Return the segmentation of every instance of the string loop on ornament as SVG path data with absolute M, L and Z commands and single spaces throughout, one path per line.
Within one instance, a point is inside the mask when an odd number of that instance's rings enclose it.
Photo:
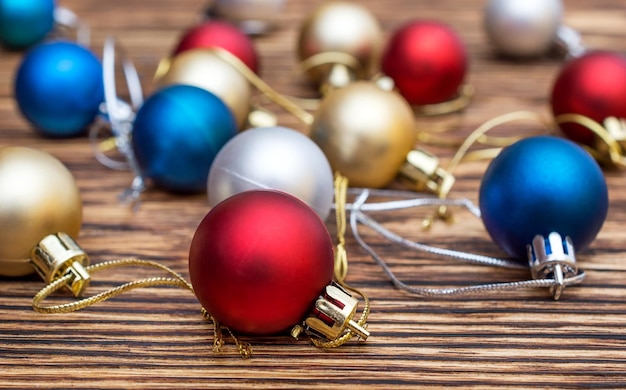
M 90 46 L 91 37 L 91 33 L 88 25 L 82 22 L 74 12 L 67 8 L 62 6 L 56 6 L 53 15 L 56 26 L 74 31 L 76 35 L 76 42 L 84 46 Z
M 370 194 L 368 189 L 363 189 L 352 204 L 345 207 L 350 211 L 350 227 L 356 241 L 376 262 L 395 286 L 411 294 L 430 297 L 437 296 L 441 297 L 474 294 L 483 292 L 513 290 L 528 288 L 547 287 L 554 289 L 579 284 L 585 279 L 585 272 L 580 269 L 576 275 L 559 280 L 552 278 L 535 279 L 513 282 L 493 283 L 462 287 L 444 288 L 419 288 L 408 285 L 400 280 L 377 252 L 363 240 L 359 232 L 358 225 L 363 224 L 391 242 L 410 249 L 453 258 L 471 263 L 511 269 L 525 269 L 529 268 L 516 261 L 430 246 L 406 239 L 388 230 L 362 211 L 367 210 L 389 210 L 428 205 L 464 206 L 474 215 L 479 217 L 481 212 L 468 200 L 457 200 L 430 198 L 414 199 L 408 202 L 385 202 L 378 205 L 365 203 Z M 554 298 L 559 299 L 555 294 Z
M 214 317 L 210 315 L 206 309 L 202 308 L 201 312 L 205 320 L 212 322 L 214 331 L 213 346 L 213 352 L 217 353 L 221 352 L 224 345 L 224 341 L 222 329 L 223 328 L 220 324 Z M 225 327 L 225 328 L 235 343 L 242 358 L 246 359 L 250 358 L 253 351 L 251 344 L 241 341 L 229 328 Z
M 361 296 L 364 301 L 364 306 L 359 319 L 355 324 L 350 317 L 344 319 L 344 325 L 348 329 L 339 336 L 331 340 L 323 340 L 312 337 L 311 342 L 316 346 L 322 348 L 335 348 L 341 346 L 354 337 L 361 337 L 366 338 L 370 334 L 365 330 L 367 327 L 367 321 L 370 311 L 370 304 L 368 296 L 360 290 L 349 285 L 344 281 L 347 275 L 348 267 L 347 253 L 345 247 L 345 233 L 347 225 L 346 220 L 346 210 L 345 206 L 346 202 L 348 182 L 347 178 L 338 173 L 335 176 L 334 188 L 335 192 L 335 204 L 337 228 L 337 243 L 335 253 L 335 262 L 334 275 L 335 283 L 347 290 L 349 290 Z M 299 327 L 296 327 L 292 333 L 299 331 Z
M 126 283 L 93 296 L 68 303 L 50 306 L 42 306 L 43 301 L 53 293 L 69 284 L 74 275 L 69 273 L 56 279 L 37 293 L 33 299 L 32 308 L 37 312 L 47 314 L 67 313 L 79 310 L 92 305 L 109 299 L 130 290 L 141 288 L 159 286 L 172 286 L 179 287 L 194 292 L 191 284 L 185 280 L 182 276 L 171 269 L 163 265 L 152 261 L 131 258 L 104 262 L 84 267 L 88 273 L 93 273 L 112 268 L 138 266 L 160 269 L 172 277 L 158 277 L 146 278 Z
M 347 53 L 328 51 L 315 54 L 300 62 L 300 67 L 303 72 L 307 72 L 312 70 L 321 66 L 326 66 L 341 65 L 351 69 L 355 74 L 361 66 L 359 60 Z
M 474 95 L 475 91 L 474 87 L 468 84 L 464 84 L 459 87 L 456 95 L 450 100 L 440 103 L 411 106 L 416 114 L 422 116 L 438 116 L 445 115 L 461 111 L 467 107 Z
M 106 167 L 119 170 L 130 170 L 134 176 L 131 186 L 120 195 L 121 201 L 129 201 L 137 208 L 140 195 L 145 189 L 145 182 L 133 151 L 131 141 L 135 112 L 143 103 L 143 93 L 138 73 L 133 63 L 120 47 L 116 47 L 115 39 L 109 36 L 104 43 L 102 60 L 103 64 L 103 76 L 105 100 L 100 107 L 99 121 L 90 130 L 89 136 L 97 160 Z M 121 52 L 121 63 L 131 103 L 127 103 L 119 98 L 117 94 L 115 70 L 116 64 L 116 50 Z M 107 156 L 104 152 L 116 149 L 123 157 L 125 161 L 119 161 Z M 104 142 L 100 142 L 100 133 L 106 126 L 113 136 L 108 138 Z
M 558 51 L 569 60 L 583 56 L 587 51 L 587 49 L 583 43 L 582 37 L 579 32 L 568 26 L 564 25 L 560 25 L 556 31 L 555 40 L 555 45 Z
M 53 293 L 70 284 L 75 275 L 69 272 L 55 279 L 36 294 L 33 299 L 32 306 L 36 312 L 46 314 L 54 314 L 74 312 L 109 299 L 134 289 L 163 286 L 179 287 L 193 292 L 193 287 L 185 278 L 168 267 L 153 261 L 130 258 L 103 262 L 88 266 L 84 268 L 88 275 L 96 272 L 114 268 L 127 267 L 143 267 L 154 268 L 164 272 L 171 277 L 153 277 L 140 279 L 123 284 L 92 296 L 67 303 L 49 306 L 44 306 L 43 302 Z M 205 319 L 212 321 L 214 328 L 214 352 L 220 352 L 223 345 L 222 326 L 202 307 L 201 312 Z M 250 344 L 242 342 L 227 328 L 226 328 L 243 358 L 249 358 L 252 352 Z
M 591 153 L 597 160 L 610 163 L 612 165 L 620 167 L 626 167 L 626 159 L 624 155 L 624 149 L 617 140 L 617 136 L 626 137 L 626 126 L 623 119 L 619 119 L 614 117 L 609 117 L 605 119 L 604 126 L 590 118 L 579 114 L 570 113 L 558 115 L 554 119 L 556 124 L 573 123 L 580 125 L 590 130 L 606 147 L 600 149 L 592 148 L 584 145 L 585 149 Z M 608 156 L 609 161 L 606 160 Z
M 454 184 L 454 177 L 453 172 L 462 161 L 476 161 L 495 158 L 502 148 L 511 144 L 521 139 L 523 137 L 488 137 L 486 133 L 503 124 L 514 121 L 523 120 L 531 120 L 543 123 L 542 119 L 538 114 L 527 111 L 517 111 L 498 116 L 487 121 L 471 132 L 458 148 L 456 152 L 448 163 L 446 168 L 438 168 L 442 177 L 446 176 L 450 178 L 445 185 L 438 185 L 435 192 L 437 196 L 443 199 L 447 198 Z M 453 217 L 447 206 L 442 204 L 438 207 L 436 212 L 423 220 L 422 225 L 425 229 L 429 229 L 436 220 L 452 221 Z M 486 145 L 495 145 L 495 148 L 485 148 L 471 151 L 470 148 L 476 143 Z

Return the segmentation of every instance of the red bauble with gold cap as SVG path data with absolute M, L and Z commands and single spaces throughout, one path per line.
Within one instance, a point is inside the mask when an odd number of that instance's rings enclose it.
M 553 113 L 555 117 L 564 114 L 580 114 L 601 123 L 608 117 L 626 118 L 626 57 L 617 53 L 605 51 L 595 51 L 586 54 L 564 65 L 555 82 L 552 90 L 551 103 Z M 576 123 L 563 123 L 559 126 L 567 137 L 576 142 L 591 146 L 594 142 L 594 132 Z
M 412 105 L 421 105 L 441 103 L 454 97 L 463 82 L 467 69 L 467 57 L 464 45 L 452 28 L 440 22 L 419 20 L 409 22 L 395 32 L 388 43 L 382 59 L 382 69 L 384 73 L 393 79 L 401 95 Z
M 312 308 L 316 299 L 332 279 L 334 264 L 332 240 L 324 224 L 311 208 L 295 197 L 282 192 L 266 190 L 252 190 L 233 195 L 215 206 L 205 217 L 197 229 L 192 241 L 189 258 L 189 269 L 192 285 L 201 304 L 217 321 L 235 331 L 255 335 L 274 334 L 286 330 L 302 321 Z
M 259 62 L 258 55 L 251 39 L 239 29 L 235 26 L 225 21 L 212 20 L 208 20 L 186 31 L 172 54 L 174 56 L 186 50 L 201 48 L 211 48 L 216 47 L 224 49 L 234 55 L 256 73 L 259 71 Z

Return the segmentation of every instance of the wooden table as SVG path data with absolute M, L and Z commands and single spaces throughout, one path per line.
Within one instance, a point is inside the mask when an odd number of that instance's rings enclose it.
M 37 277 L 0 279 L 0 388 L 114 388 L 283 387 L 329 388 L 334 386 L 361 387 L 504 387 L 527 388 L 598 387 L 605 388 L 626 387 L 626 266 L 623 259 L 626 236 L 626 188 L 623 171 L 605 172 L 610 191 L 610 212 L 602 231 L 589 249 L 578 255 L 579 265 L 589 273 L 583 285 L 567 289 L 561 301 L 553 301 L 544 288 L 446 298 L 421 298 L 394 288 L 384 274 L 348 233 L 349 282 L 365 291 L 373 300 L 369 326 L 372 336 L 365 342 L 352 341 L 338 349 L 318 349 L 303 340 L 295 341 L 287 335 L 242 338 L 254 346 L 253 358 L 244 361 L 229 340 L 221 353 L 212 353 L 213 326 L 202 318 L 196 298 L 190 292 L 173 288 L 153 288 L 134 291 L 78 312 L 55 315 L 36 314 L 31 308 L 31 299 L 44 285 Z M 138 213 L 118 202 L 117 195 L 130 184 L 130 173 L 110 170 L 97 163 L 87 139 L 51 140 L 37 135 L 19 114 L 12 96 L 13 77 L 23 53 L 1 51 L 0 56 L 0 146 L 24 145 L 50 152 L 64 162 L 75 175 L 84 200 L 84 222 L 79 242 L 95 262 L 131 256 L 159 261 L 188 277 L 187 254 L 194 230 L 209 208 L 205 195 L 177 196 L 153 190 L 146 192 Z M 376 13 L 387 35 L 409 18 L 431 18 L 447 22 L 459 32 L 469 51 L 471 67 L 468 79 L 477 92 L 465 113 L 420 123 L 426 126 L 447 125 L 454 136 L 463 137 L 491 117 L 517 110 L 531 110 L 548 116 L 548 94 L 562 61 L 555 57 L 515 63 L 494 57 L 481 26 L 483 1 L 367 1 L 360 2 Z M 60 0 L 92 27 L 94 51 L 100 53 L 104 39 L 111 34 L 123 44 L 138 68 L 146 94 L 154 89 L 150 80 L 159 60 L 168 54 L 182 31 L 198 21 L 207 2 L 154 0 Z M 442 287 L 529 279 L 529 272 L 477 266 L 402 249 L 363 229 L 364 238 L 378 249 L 401 280 L 418 287 Z M 298 70 L 294 47 L 300 22 L 319 2 L 289 1 L 277 31 L 254 40 L 261 57 L 263 78 L 282 93 L 309 97 L 313 93 Z M 463 211 L 456 212 L 456 224 L 437 223 L 430 232 L 421 231 L 420 222 L 428 212 L 407 210 L 376 214 L 386 226 L 403 235 L 431 245 L 496 256 L 503 255 L 487 235 L 480 220 Z M 626 51 L 626 4 L 619 0 L 565 0 L 565 22 L 581 32 L 588 47 Z M 464 164 L 458 169 L 453 195 L 477 202 L 477 191 L 486 162 Z M 152 270 L 136 269 L 98 274 L 92 291 L 153 274 Z M 516 123 L 502 127 L 503 135 L 533 130 L 534 124 Z M 299 121 L 278 109 L 280 124 L 304 130 Z M 436 153 L 447 160 L 454 150 L 441 149 Z M 327 225 L 334 230 L 332 217 Z

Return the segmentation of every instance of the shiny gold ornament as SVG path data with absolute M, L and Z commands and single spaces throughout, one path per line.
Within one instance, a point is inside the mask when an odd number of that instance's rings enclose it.
M 45 236 L 59 232 L 64 232 L 73 237 L 77 237 L 82 223 L 82 204 L 78 188 L 72 175 L 62 163 L 47 153 L 24 147 L 7 147 L 0 150 L 0 275 L 11 276 L 20 276 L 29 274 L 35 271 L 29 259 L 32 250 Z
M 377 20 L 372 13 L 362 6 L 354 3 L 342 2 L 332 2 L 321 5 L 303 24 L 300 30 L 298 44 L 298 55 L 305 70 L 313 82 L 319 85 L 326 83 L 331 79 L 336 78 L 331 84 L 339 84 L 343 86 L 353 79 L 372 77 L 377 70 L 379 64 L 383 46 L 383 36 L 381 28 Z
M 416 141 L 415 126 L 413 112 L 408 103 L 398 93 L 383 90 L 372 82 L 357 81 L 343 88 L 331 90 L 323 100 L 317 112 L 311 128 L 311 137 L 325 153 L 333 169 L 349 178 L 350 186 L 379 188 L 389 184 L 399 171 Z
M 191 49 L 183 52 L 170 59 L 163 59 L 154 79 L 159 87 L 175 84 L 185 84 L 200 87 L 214 94 L 224 101 L 234 115 L 240 129 L 244 127 L 250 110 L 250 100 L 252 92 L 250 85 L 244 76 L 229 64 L 220 58 L 209 49 Z

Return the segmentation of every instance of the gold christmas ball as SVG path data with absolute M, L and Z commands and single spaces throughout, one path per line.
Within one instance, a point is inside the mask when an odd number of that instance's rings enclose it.
M 33 273 L 34 269 L 29 260 L 31 250 L 45 236 L 63 231 L 74 238 L 78 236 L 82 221 L 82 204 L 79 191 L 72 175 L 62 163 L 47 153 L 24 147 L 7 147 L 0 149 L 0 227 L 0 275 L 9 276 L 21 276 Z
M 416 139 L 415 123 L 412 108 L 397 92 L 383 90 L 372 82 L 358 81 L 343 88 L 331 90 L 324 98 L 315 116 L 310 135 L 325 153 L 333 169 L 348 177 L 351 186 L 379 188 L 389 184 L 399 171 L 404 162 L 409 151 L 413 149 Z
M 160 65 L 155 78 L 158 86 L 163 87 L 175 84 L 181 84 L 192 85 L 207 90 L 222 99 L 234 115 L 240 130 L 245 125 L 250 109 L 251 87 L 245 77 L 232 66 L 207 49 L 193 49 L 184 51 L 172 58 L 163 60 Z
M 343 53 L 357 61 L 358 67 L 354 70 L 358 78 L 365 78 L 373 75 L 377 70 L 379 64 L 384 41 L 382 31 L 378 21 L 370 11 L 362 6 L 355 3 L 343 2 L 330 2 L 322 5 L 316 9 L 310 17 L 305 20 L 300 29 L 297 50 L 300 61 L 305 61 L 316 55 L 324 53 Z M 352 65 L 343 60 L 341 56 L 328 56 L 319 66 L 308 68 L 307 73 L 313 82 L 320 84 L 325 81 L 329 74 L 332 63 L 322 64 L 327 60 L 336 57 L 336 61 L 352 68 Z

